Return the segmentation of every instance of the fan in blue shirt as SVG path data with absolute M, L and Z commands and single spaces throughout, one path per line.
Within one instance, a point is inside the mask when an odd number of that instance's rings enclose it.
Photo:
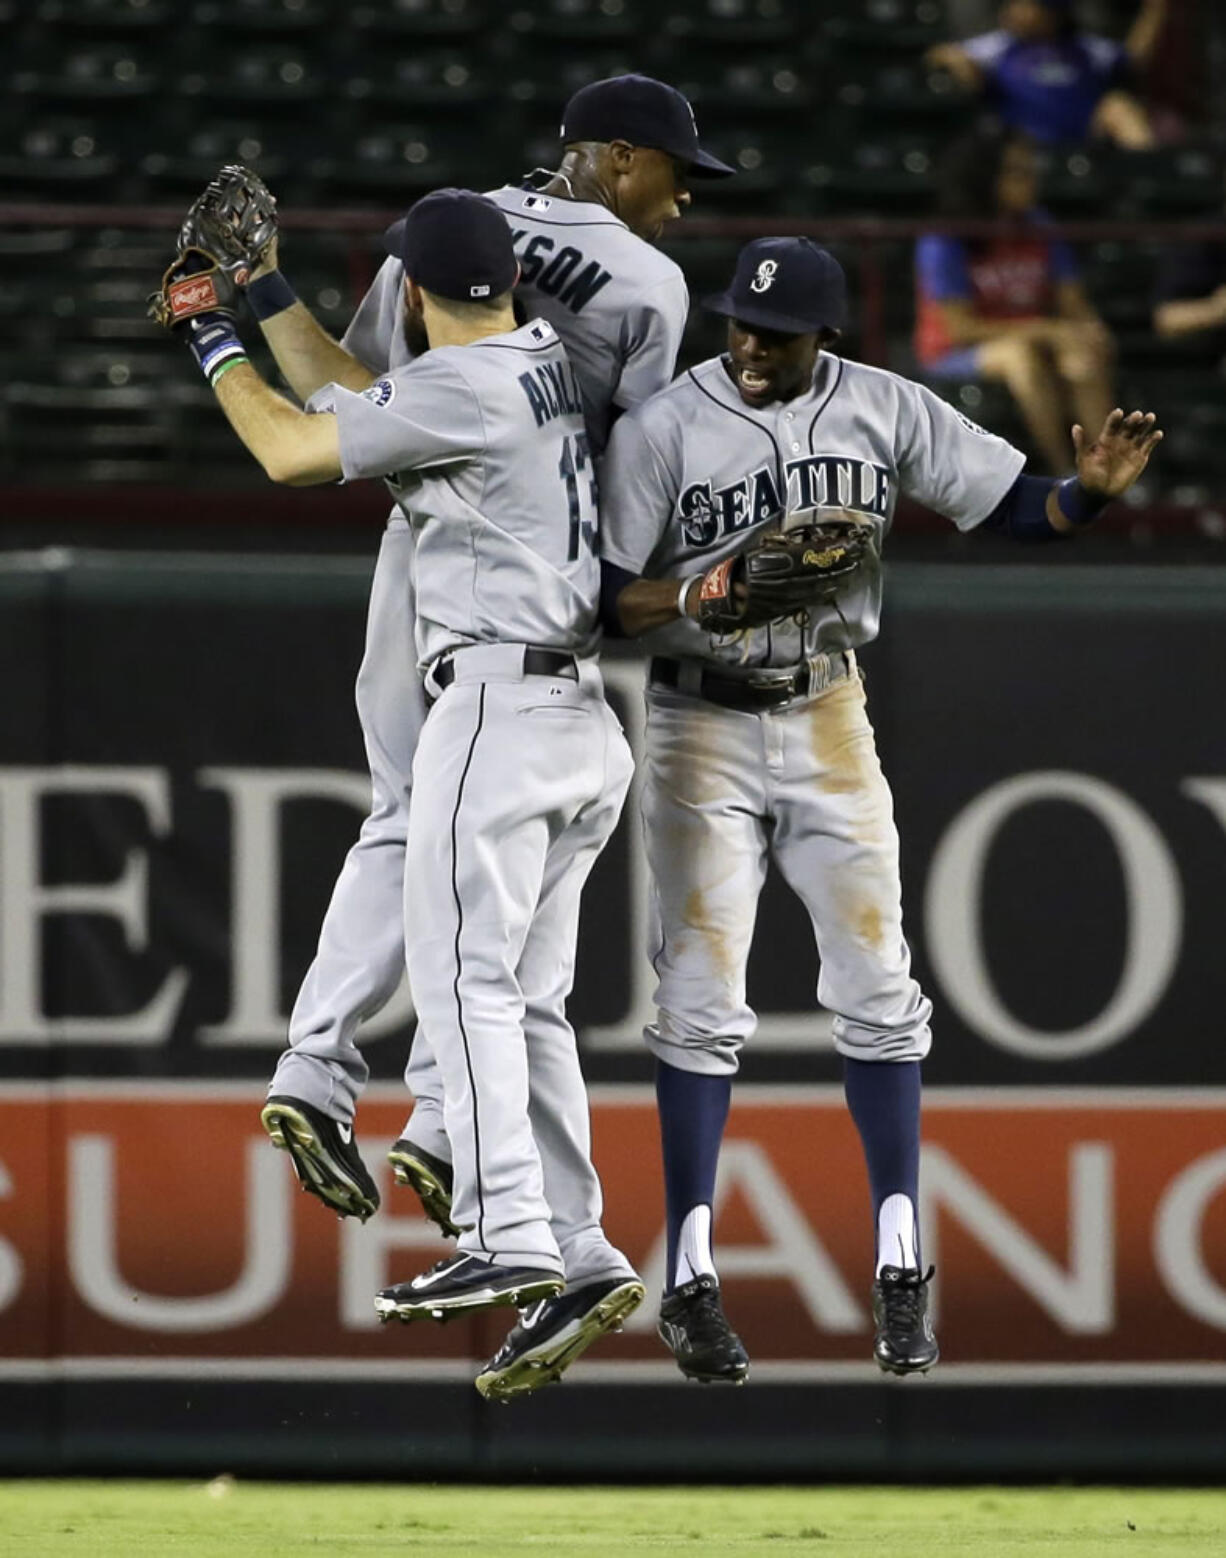
M 983 92 L 1006 125 L 1041 142 L 1080 142 L 1099 134 L 1130 150 L 1153 146 L 1153 134 L 1146 111 L 1129 89 L 1134 71 L 1149 60 L 1165 18 L 1166 0 L 1145 0 L 1125 42 L 1121 43 L 1077 29 L 1070 0 L 1003 0 L 996 30 L 958 42 L 938 45 L 927 53 L 927 64 L 947 70 L 968 89 Z

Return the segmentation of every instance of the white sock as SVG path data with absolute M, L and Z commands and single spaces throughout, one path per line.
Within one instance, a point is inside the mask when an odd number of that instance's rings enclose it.
M 878 1215 L 876 1276 L 887 1265 L 907 1269 L 918 1269 L 919 1264 L 915 1210 L 911 1199 L 900 1192 L 885 1198 Z
M 692 1208 L 686 1216 L 679 1234 L 673 1286 L 680 1286 L 701 1275 L 716 1276 L 711 1245 L 711 1208 L 703 1203 Z

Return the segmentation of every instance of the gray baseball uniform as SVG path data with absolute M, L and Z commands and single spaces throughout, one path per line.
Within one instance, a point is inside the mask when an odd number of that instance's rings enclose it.
M 809 391 L 758 409 L 744 402 L 719 358 L 696 367 L 616 424 L 602 472 L 602 553 L 609 562 L 636 575 L 683 578 L 742 548 L 748 532 L 785 510 L 848 508 L 873 530 L 872 558 L 835 604 L 813 611 L 804 627 L 793 621 L 723 638 L 681 618 L 643 639 L 656 656 L 648 697 L 644 823 L 664 948 L 656 961 L 658 1022 L 646 1034 L 653 1053 L 683 1071 L 731 1073 L 756 1021 L 746 1002 L 745 968 L 769 852 L 810 914 L 821 958 L 818 999 L 835 1014 L 835 1043 L 843 1054 L 861 1059 L 914 1060 L 928 1051 L 930 1004 L 914 982 L 902 929 L 898 848 L 890 792 L 879 765 L 854 651 L 877 635 L 881 604 L 880 549 L 901 491 L 970 529 L 987 517 L 1025 463 L 1021 452 L 969 422 L 925 388 L 891 374 L 821 353 Z M 746 714 L 699 696 L 704 669 L 734 678 L 808 665 L 807 688 L 779 711 Z
M 342 1121 L 350 1120 L 369 1072 L 355 1041 L 359 1024 L 386 1006 L 403 974 L 404 952 L 400 920 L 412 761 L 425 711 L 420 682 L 413 669 L 412 535 L 404 518 L 394 511 L 381 544 L 372 587 L 365 653 L 357 685 L 357 704 L 372 775 L 373 807 L 343 865 L 322 926 L 318 950 L 291 1014 L 288 1048 L 281 1057 L 269 1092 L 300 1097 Z M 523 274 L 516 295 L 527 312 L 550 320 L 566 347 L 580 386 L 591 452 L 601 449 L 615 410 L 636 404 L 669 383 L 686 318 L 688 297 L 680 269 L 601 206 L 509 186 L 490 195 L 509 217 Z M 401 367 L 410 360 L 403 329 L 403 268 L 389 257 L 355 315 L 342 344 L 376 373 Z M 441 1083 L 420 1028 L 412 1049 L 407 1078 L 416 1103 L 412 1127 L 413 1142 L 447 1161 L 451 1154 L 443 1124 Z M 544 483 L 558 479 L 546 470 Z
M 600 1230 L 600 1188 L 590 1161 L 586 1094 L 564 1005 L 573 977 L 579 894 L 589 870 L 616 823 L 633 766 L 624 737 L 604 698 L 594 656 L 600 569 L 595 554 L 596 494 L 577 378 L 551 325 L 540 321 L 462 348 L 441 348 L 390 372 L 359 395 L 330 385 L 307 409 L 336 411 L 345 478 L 387 475 L 414 538 L 417 661 L 436 700 L 421 730 L 415 761 L 406 857 L 405 934 L 410 980 L 443 1079 L 446 1127 L 455 1166 L 453 1215 L 462 1228 L 460 1249 L 506 1265 L 556 1269 L 577 1285 L 633 1273 Z

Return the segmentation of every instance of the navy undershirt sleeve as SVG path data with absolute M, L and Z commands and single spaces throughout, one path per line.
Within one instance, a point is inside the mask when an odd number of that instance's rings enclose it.
M 1055 530 L 1047 519 L 1046 508 L 1048 495 L 1058 484 L 1055 479 L 1032 476 L 1023 473 L 1019 475 L 1003 498 L 982 523 L 982 528 L 989 529 L 1021 542 L 1043 542 L 1064 539 L 1068 533 Z
M 600 619 L 605 635 L 611 638 L 626 638 L 617 607 L 618 598 L 626 587 L 635 582 L 638 576 L 603 559 L 600 564 L 601 572 Z

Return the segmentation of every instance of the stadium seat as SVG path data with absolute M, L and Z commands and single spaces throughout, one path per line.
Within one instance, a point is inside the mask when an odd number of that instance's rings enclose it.
M 291 38 L 323 30 L 332 20 L 331 5 L 322 0 L 199 0 L 190 10 L 191 20 L 199 27 L 216 29 L 229 34 L 242 33 Z
M 158 147 L 175 146 L 174 150 L 160 149 L 146 152 L 140 159 L 140 167 L 154 189 L 165 194 L 195 194 L 226 163 L 239 162 L 254 168 L 274 189 L 290 167 L 290 158 L 274 148 L 274 135 L 256 119 L 219 119 L 192 128 L 182 136 L 160 135 L 155 143 Z
M 37 0 L 32 12 L 38 22 L 55 28 L 60 35 L 68 33 L 96 37 L 114 37 L 152 33 L 173 19 L 176 8 L 167 0 Z
M 1172 218 L 1220 215 L 1226 198 L 1221 157 L 1207 148 L 1193 144 L 1158 147 L 1150 151 L 1116 153 L 1112 159 L 1114 176 L 1118 192 L 1118 214 Z
M 860 138 L 853 135 L 848 139 L 836 137 L 812 150 L 800 170 L 798 189 L 803 190 L 808 210 L 815 214 L 918 216 L 926 214 L 932 206 L 934 153 L 932 143 L 924 144 L 912 136 L 893 138 Z
M 724 63 L 702 76 L 683 76 L 677 83 L 704 116 L 704 121 L 715 123 L 722 119 L 740 123 L 751 117 L 788 117 L 810 108 L 815 95 L 806 72 L 797 69 L 795 60 L 783 54 L 760 55 L 756 52 L 739 61 Z
M 397 36 L 413 38 L 460 39 L 484 32 L 489 27 L 490 5 L 487 0 L 380 0 L 379 4 L 359 4 L 347 10 L 348 21 L 361 33 L 376 37 Z M 503 7 L 496 6 L 500 18 Z
M 92 198 L 97 187 L 111 184 L 120 162 L 110 141 L 107 126 L 85 116 L 41 114 L 29 117 L 17 136 L 0 135 L 0 187 L 27 196 L 40 192 L 55 200 L 68 197 Z M 108 187 L 108 196 L 113 198 L 114 190 Z
M 928 47 L 950 37 L 950 26 L 941 0 L 823 0 L 820 17 L 815 18 L 817 31 L 831 47 L 849 57 L 862 58 L 873 55 L 903 55 L 915 59 Z
M 665 10 L 662 27 L 665 35 L 689 45 L 722 45 L 736 48 L 758 44 L 781 45 L 800 39 L 811 22 L 812 10 L 800 0 L 672 0 Z
M 175 90 L 189 98 L 198 98 L 211 104 L 239 104 L 248 112 L 264 112 L 315 106 L 332 91 L 332 82 L 323 64 L 302 47 L 257 46 L 238 49 L 217 48 L 194 58 L 192 63 L 178 78 Z
M 524 38 L 590 42 L 624 42 L 637 39 L 646 27 L 644 0 L 539 0 L 533 4 L 510 10 L 505 22 L 511 30 Z
M 148 41 L 142 38 L 140 48 L 125 43 L 84 45 L 65 51 L 49 42 L 41 50 L 35 49 L 20 62 L 9 79 L 11 91 L 19 99 L 34 100 L 41 103 L 86 108 L 110 102 L 123 104 L 152 98 L 163 85 L 161 72 L 154 62 Z
M 409 106 L 416 112 L 461 113 L 470 116 L 479 111 L 488 100 L 490 85 L 470 52 L 460 49 L 434 49 L 426 51 L 408 51 L 402 55 L 367 56 L 344 85 L 344 96 L 355 102 L 394 106 L 399 113 Z
M 443 125 L 391 123 L 363 131 L 339 156 L 322 158 L 312 166 L 313 175 L 328 197 L 351 204 L 373 199 L 395 206 L 407 203 L 420 193 L 444 185 L 481 186 L 491 181 L 489 150 L 477 133 L 467 134 L 460 128 Z

